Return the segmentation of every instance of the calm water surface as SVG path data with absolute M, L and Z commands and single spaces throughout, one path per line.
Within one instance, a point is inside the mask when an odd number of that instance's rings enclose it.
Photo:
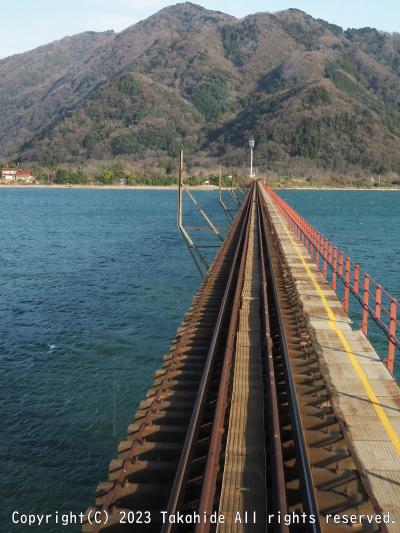
M 175 226 L 176 193 L 172 191 L 48 190 L 2 189 L 0 193 L 2 259 L 0 265 L 0 408 L 2 423 L 0 450 L 0 529 L 10 522 L 11 512 L 80 512 L 93 502 L 96 483 L 105 480 L 109 461 L 115 456 L 117 443 L 123 438 L 139 402 L 152 382 L 152 372 L 157 368 L 199 283 L 199 279 Z M 400 193 L 285 191 L 281 195 L 330 238 L 357 260 L 389 290 L 399 297 L 400 275 Z M 215 193 L 203 192 L 196 195 L 220 225 L 226 221 L 216 204 Z M 62 528 L 53 524 L 28 530 L 55 533 L 61 530 L 79 531 L 81 527 Z M 28 531 L 26 527 L 9 526 L 4 531 Z M 189 222 L 198 224 L 193 214 Z

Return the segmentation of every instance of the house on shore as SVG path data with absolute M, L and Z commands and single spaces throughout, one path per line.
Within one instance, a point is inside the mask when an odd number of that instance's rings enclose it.
M 17 169 L 9 168 L 3 168 L 1 172 L 1 180 L 4 181 L 8 182 L 12 182 L 16 181 Z
M 11 183 L 16 182 L 29 184 L 30 183 L 34 183 L 35 178 L 31 170 L 24 169 L 6 168 L 1 169 L 1 182 Z

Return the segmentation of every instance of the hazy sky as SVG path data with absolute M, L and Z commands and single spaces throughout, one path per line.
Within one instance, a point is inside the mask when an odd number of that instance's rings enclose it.
M 163 7 L 176 3 L 174 0 L 0 0 L 1 25 L 0 58 L 31 49 L 68 35 L 72 35 L 87 30 L 101 31 L 108 29 L 119 31 L 150 15 Z M 333 0 L 327 1 L 313 0 L 199 0 L 195 2 L 207 8 L 218 10 L 240 17 L 259 11 L 273 12 L 292 7 L 299 8 L 314 16 L 345 27 L 356 27 L 371 26 L 388 31 L 400 31 L 400 7 L 399 0 Z

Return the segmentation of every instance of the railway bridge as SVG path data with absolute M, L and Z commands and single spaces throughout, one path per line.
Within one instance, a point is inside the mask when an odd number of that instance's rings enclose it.
M 400 532 L 400 391 L 393 374 L 399 341 L 396 335 L 398 303 L 374 281 L 261 181 L 251 183 L 230 230 L 182 322 L 152 386 L 127 431 L 127 438 L 119 444 L 117 457 L 110 462 L 108 479 L 97 486 L 94 506 L 87 510 L 83 532 L 145 531 L 150 532 L 286 532 Z M 367 338 L 370 327 L 379 328 L 387 336 L 388 350 L 382 359 Z M 362 328 L 355 328 L 348 313 L 351 299 L 360 304 Z

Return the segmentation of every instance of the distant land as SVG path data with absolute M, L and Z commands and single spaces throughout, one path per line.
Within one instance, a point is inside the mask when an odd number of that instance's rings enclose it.
M 83 179 L 110 176 L 108 183 L 123 176 L 172 175 L 176 172 L 176 156 L 179 148 L 184 147 L 188 172 L 213 173 L 220 163 L 226 168 L 243 169 L 248 163 L 248 139 L 254 135 L 256 143 L 255 162 L 259 174 L 264 172 L 307 178 L 311 184 L 323 178 L 338 185 L 379 179 L 395 185 L 400 183 L 400 33 L 390 34 L 371 28 L 345 29 L 295 9 L 273 13 L 259 13 L 240 19 L 190 3 L 184 3 L 169 7 L 117 34 L 110 32 L 85 32 L 0 61 L 0 163 L 6 165 L 19 163 L 49 178 L 69 172 Z

